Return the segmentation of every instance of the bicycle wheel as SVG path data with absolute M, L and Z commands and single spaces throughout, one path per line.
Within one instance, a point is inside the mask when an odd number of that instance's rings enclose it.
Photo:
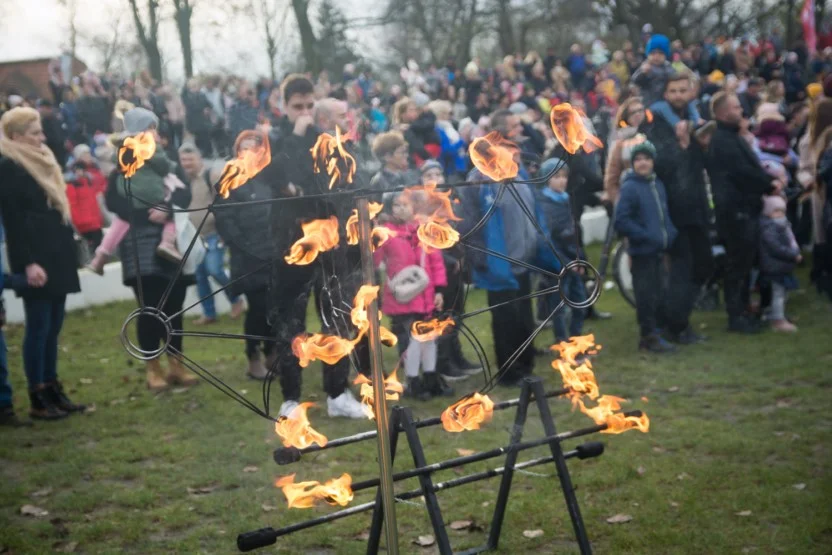
M 619 242 L 614 247 L 612 256 L 613 264 L 613 274 L 614 280 L 622 296 L 631 306 L 635 307 L 635 297 L 632 283 L 631 264 L 631 260 L 623 243 Z

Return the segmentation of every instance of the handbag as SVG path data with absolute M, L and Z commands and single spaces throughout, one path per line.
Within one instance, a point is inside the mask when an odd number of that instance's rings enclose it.
M 425 291 L 429 284 L 429 277 L 424 268 L 426 253 L 422 250 L 420 265 L 410 265 L 405 267 L 394 276 L 388 279 L 388 284 L 395 300 L 401 304 L 407 304 L 420 294 Z
M 193 240 L 193 246 L 187 256 L 182 267 L 182 273 L 186 275 L 192 275 L 196 273 L 196 269 L 203 261 L 206 255 L 207 250 L 201 237 L 197 235 L 197 231 L 190 219 L 188 212 L 184 212 L 173 204 L 174 216 L 174 221 L 176 229 L 176 247 L 183 256 Z

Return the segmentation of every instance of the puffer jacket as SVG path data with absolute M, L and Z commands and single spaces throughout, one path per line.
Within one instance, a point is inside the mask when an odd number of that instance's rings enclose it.
M 388 277 L 392 277 L 408 266 L 413 265 L 417 266 L 422 265 L 429 278 L 428 285 L 423 292 L 407 303 L 398 303 L 389 287 L 384 288 L 382 300 L 382 311 L 387 315 L 410 314 L 430 314 L 434 309 L 434 299 L 436 288 L 447 286 L 447 280 L 445 267 L 441 250 L 433 249 L 428 253 L 424 253 L 424 264 L 422 264 L 423 250 L 420 245 L 416 232 L 418 226 L 415 222 L 406 224 L 390 222 L 384 225 L 396 234 L 375 250 L 374 260 L 377 267 L 384 261 Z
M 677 230 L 670 219 L 665 188 L 661 181 L 654 176 L 648 178 L 640 176 L 631 171 L 625 176 L 615 214 L 615 229 L 628 239 L 628 251 L 630 255 L 651 255 L 666 251 L 676 238 Z
M 66 192 L 70 207 L 72 222 L 78 232 L 82 234 L 102 229 L 102 218 L 97 196 L 99 192 L 91 180 L 86 176 L 75 177 L 75 178 L 68 182 Z
M 770 278 L 782 277 L 792 273 L 796 265 L 796 259 L 800 253 L 789 224 L 787 220 L 781 221 L 763 216 L 760 221 L 760 270 L 763 275 Z

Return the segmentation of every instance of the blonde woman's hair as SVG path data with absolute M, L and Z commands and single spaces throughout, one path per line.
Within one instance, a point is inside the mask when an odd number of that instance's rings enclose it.
M 402 123 L 402 119 L 408 107 L 414 101 L 408 97 L 402 97 L 393 105 L 392 114 L 392 124 L 395 125 Z
M 5 113 L 2 119 L 2 129 L 3 135 L 11 139 L 13 135 L 20 135 L 26 133 L 30 125 L 40 119 L 40 114 L 34 108 L 26 107 L 17 107 Z
M 449 101 L 441 100 L 434 100 L 427 105 L 428 109 L 436 115 L 437 119 L 450 119 L 452 112 L 452 106 Z

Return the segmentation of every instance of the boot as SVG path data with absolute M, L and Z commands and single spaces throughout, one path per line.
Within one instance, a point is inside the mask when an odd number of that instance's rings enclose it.
M 422 401 L 426 401 L 430 400 L 431 396 L 430 392 L 426 390 L 423 380 L 420 376 L 407 378 L 407 384 L 403 394 L 405 398 L 417 399 Z
M 30 417 L 34 419 L 51 421 L 66 418 L 69 414 L 61 409 L 53 403 L 47 390 L 46 386 L 42 384 L 33 391 L 29 392 L 31 406 L 30 411 Z
M 259 352 L 254 352 L 249 359 L 248 369 L 246 373 L 249 378 L 262 381 L 265 380 L 268 375 L 268 370 L 263 363 Z
M 483 371 L 483 368 L 481 364 L 472 362 L 466 359 L 462 350 L 462 346 L 459 338 L 459 334 L 450 337 L 449 341 L 451 350 L 451 359 L 458 369 L 467 375 L 471 375 L 479 373 Z
M 47 384 L 47 391 L 53 404 L 55 405 L 63 411 L 68 413 L 81 412 L 86 410 L 86 405 L 73 403 L 67 396 L 62 385 L 58 380 Z
M 186 387 L 190 387 L 199 383 L 199 377 L 188 369 L 187 369 L 179 358 L 173 355 L 168 355 L 169 374 L 167 380 L 172 385 L 178 385 Z
M 157 358 L 145 362 L 146 370 L 146 374 L 147 388 L 151 391 L 160 391 L 166 389 L 169 385 L 165 377 L 164 372 L 161 366 L 160 360 Z
M 652 334 L 642 338 L 639 343 L 639 350 L 647 351 L 658 354 L 667 354 L 676 352 L 676 347 L 658 334 Z
M 161 241 L 156 249 L 156 254 L 162 258 L 171 262 L 179 263 L 182 260 L 182 256 L 176 247 L 174 234 L 164 233 Z
M 20 420 L 15 413 L 13 407 L 10 406 L 0 409 L 0 426 L 6 426 L 15 428 L 32 426 L 32 422 L 29 420 Z
M 450 387 L 442 376 L 437 372 L 425 372 L 423 375 L 423 382 L 425 390 L 432 396 L 441 396 L 448 397 L 454 395 L 454 390 Z
M 100 249 L 96 249 L 95 255 L 85 267 L 92 272 L 100 276 L 103 276 L 103 268 L 107 261 L 109 256 L 105 253 Z

